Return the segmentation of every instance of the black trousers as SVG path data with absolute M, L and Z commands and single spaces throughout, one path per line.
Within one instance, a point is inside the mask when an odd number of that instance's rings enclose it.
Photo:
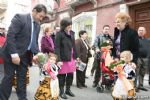
M 100 61 L 100 59 L 94 58 L 94 64 L 93 64 L 95 68 L 95 72 L 94 79 L 93 83 L 98 84 L 100 80 L 101 74 Z
M 73 73 L 68 73 L 66 74 L 58 74 L 59 85 L 61 93 L 62 92 L 64 92 L 64 87 L 66 83 L 66 90 L 71 88 L 69 87 L 72 85 L 73 79 Z
M 84 86 L 85 84 L 85 78 L 86 74 L 85 76 L 87 67 L 87 65 L 84 71 L 76 70 L 76 80 L 77 86 Z

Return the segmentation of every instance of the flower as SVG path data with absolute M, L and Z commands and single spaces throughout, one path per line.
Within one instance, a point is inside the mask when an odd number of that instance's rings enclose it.
M 112 46 L 112 41 L 111 40 L 107 40 L 101 44 L 100 47 L 103 47 Z
M 113 68 L 117 66 L 125 63 L 125 61 L 121 60 L 117 62 L 116 61 L 111 63 L 109 67 L 111 69 L 115 69 Z
M 46 54 L 40 52 L 40 53 L 37 54 L 39 63 L 43 65 L 46 63 L 47 59 L 47 58 Z

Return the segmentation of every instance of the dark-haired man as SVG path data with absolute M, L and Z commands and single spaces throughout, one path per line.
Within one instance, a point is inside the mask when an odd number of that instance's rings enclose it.
M 100 65 L 100 61 L 101 49 L 100 45 L 107 40 L 112 40 L 112 39 L 109 32 L 110 28 L 110 26 L 108 25 L 104 25 L 103 28 L 102 33 L 98 34 L 95 40 L 94 45 L 96 54 L 95 55 L 93 67 L 91 71 L 92 73 L 95 67 L 96 72 L 95 70 L 95 74 L 93 84 L 92 86 L 95 87 L 98 85 L 101 75 L 101 69 L 99 65 Z
M 28 14 L 16 14 L 13 18 L 10 25 L 7 36 L 7 39 L 5 44 L 2 49 L 3 53 L 4 63 L 4 67 L 5 73 L 4 77 L 0 86 L 0 100 L 8 100 L 10 96 L 12 89 L 12 82 L 15 71 L 16 71 L 17 82 L 17 86 L 16 90 L 18 98 L 18 100 L 27 100 L 26 87 L 25 81 L 27 72 L 27 68 L 30 64 L 31 66 L 32 57 L 34 61 L 37 61 L 37 56 L 35 55 L 39 52 L 38 43 L 38 39 L 40 28 L 40 23 L 45 16 L 46 16 L 47 10 L 45 6 L 41 4 L 38 4 L 33 8 L 32 13 Z

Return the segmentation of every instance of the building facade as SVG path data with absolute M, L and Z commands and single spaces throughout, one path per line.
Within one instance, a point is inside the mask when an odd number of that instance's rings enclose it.
M 53 16 L 55 16 L 55 20 L 51 21 L 56 24 L 54 25 L 59 25 L 60 20 L 64 17 L 71 17 L 73 21 L 73 29 L 77 34 L 79 31 L 80 30 L 87 30 L 91 38 L 92 43 L 93 42 L 96 35 L 96 34 L 101 33 L 103 26 L 103 25 L 107 24 L 110 25 L 110 30 L 113 37 L 113 33 L 115 25 L 114 23 L 115 21 L 115 17 L 116 13 L 121 12 L 125 12 L 129 13 L 132 19 L 132 23 L 131 25 L 136 31 L 139 26 L 143 26 L 146 27 L 147 31 L 146 37 L 150 37 L 150 1 L 148 0 L 60 0 L 60 5 L 56 7 L 55 7 L 54 11 Z
M 0 21 L 5 25 L 6 29 L 8 28 L 11 22 L 11 20 L 16 13 L 29 13 L 31 9 L 31 0 L 0 0 L 0 13 L 1 11 L 0 16 Z
M 150 37 L 150 1 L 148 0 L 59 0 L 61 4 L 57 4 L 55 0 L 0 0 L 0 22 L 4 24 L 8 27 L 13 16 L 17 13 L 23 13 L 30 12 L 31 10 L 36 4 L 41 3 L 45 4 L 47 6 L 50 20 L 50 22 L 54 28 L 54 26 L 59 26 L 60 20 L 65 17 L 71 17 L 73 21 L 73 29 L 76 33 L 76 37 L 78 37 L 77 33 L 81 30 L 86 30 L 89 34 L 91 41 L 93 42 L 96 35 L 96 34 L 101 33 L 103 26 L 103 25 L 107 24 L 111 26 L 110 27 L 111 33 L 113 37 L 114 26 L 115 27 L 114 21 L 115 23 L 115 17 L 116 13 L 121 12 L 125 12 L 129 13 L 132 19 L 132 27 L 137 30 L 138 26 L 142 26 L 146 27 L 147 31 L 146 37 Z

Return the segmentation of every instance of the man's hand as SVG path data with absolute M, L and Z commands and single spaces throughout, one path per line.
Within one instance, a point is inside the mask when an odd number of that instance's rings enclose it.
M 20 65 L 20 57 L 18 56 L 14 57 L 12 57 L 12 63 L 18 65 Z

